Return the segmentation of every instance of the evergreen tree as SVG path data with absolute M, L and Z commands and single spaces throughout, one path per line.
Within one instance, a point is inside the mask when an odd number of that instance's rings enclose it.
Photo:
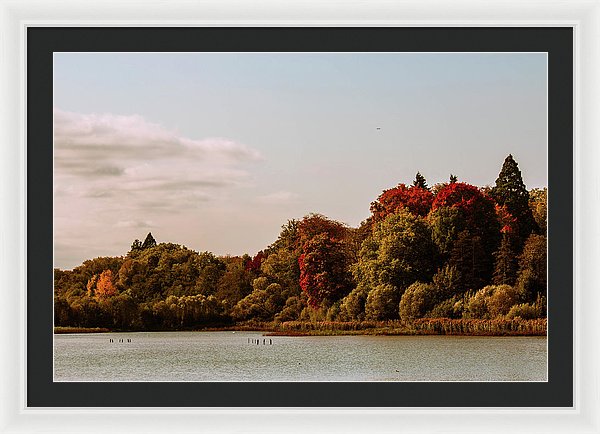
M 151 233 L 152 232 L 149 232 L 144 241 L 142 245 L 142 249 L 147 249 L 153 247 L 155 247 L 157 244 L 154 238 Z
M 456 175 L 452 174 L 450 174 L 450 183 L 452 184 L 457 182 L 457 180 L 458 180 Z
M 491 189 L 490 194 L 500 206 L 505 206 L 508 211 L 516 220 L 518 237 L 516 239 L 518 251 L 531 233 L 537 231 L 537 225 L 534 220 L 532 212 L 529 206 L 529 193 L 522 179 L 521 173 L 516 162 L 510 153 L 504 161 L 502 168 L 496 181 L 495 187 Z
M 464 230 L 458 236 L 450 253 L 450 258 L 447 265 L 455 268 L 458 274 L 458 285 L 463 293 L 468 290 L 476 290 L 484 286 L 489 281 L 493 265 L 491 259 L 486 253 L 483 245 L 482 240 L 479 236 L 471 234 L 468 230 Z
M 512 237 L 508 234 L 504 234 L 499 249 L 494 253 L 495 261 L 493 283 L 496 285 L 501 285 L 505 284 L 510 285 L 514 285 L 516 277 L 517 268 L 516 257 Z
M 422 188 L 426 190 L 429 190 L 429 187 L 427 185 L 426 180 L 423 175 L 420 174 L 420 172 L 416 172 L 416 177 L 412 184 L 413 186 Z
M 134 251 L 141 250 L 142 248 L 142 244 L 140 240 L 136 239 L 135 239 L 131 246 L 130 251 Z

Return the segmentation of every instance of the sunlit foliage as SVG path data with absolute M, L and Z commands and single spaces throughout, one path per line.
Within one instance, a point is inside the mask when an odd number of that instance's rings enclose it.
M 526 190 L 516 162 L 510 154 L 506 159 L 494 186 L 477 187 L 457 180 L 456 176 L 430 187 L 418 171 L 410 187 L 401 183 L 382 192 L 370 206 L 371 215 L 354 228 L 320 214 L 310 214 L 300 219 L 290 219 L 282 227 L 278 238 L 257 253 L 220 257 L 208 252 L 198 252 L 174 243 L 158 243 L 150 232 L 142 241 L 134 240 L 129 251 L 122 257 L 101 257 L 87 260 L 72 270 L 54 269 L 54 318 L 56 326 L 81 327 L 101 327 L 113 330 L 175 330 L 239 324 L 251 325 L 263 322 L 292 323 L 344 322 L 355 329 L 366 323 L 396 320 L 417 324 L 415 330 L 450 332 L 469 330 L 485 333 L 487 327 L 522 327 L 522 321 L 534 321 L 532 327 L 543 327 L 535 321 L 546 316 L 547 266 L 547 189 Z

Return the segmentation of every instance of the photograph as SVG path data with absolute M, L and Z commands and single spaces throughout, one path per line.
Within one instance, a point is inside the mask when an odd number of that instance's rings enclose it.
M 53 382 L 306 382 L 548 382 L 548 280 L 548 198 L 549 60 L 547 52 L 251 52 L 98 52 L 56 51 L 52 55 L 52 102 Z

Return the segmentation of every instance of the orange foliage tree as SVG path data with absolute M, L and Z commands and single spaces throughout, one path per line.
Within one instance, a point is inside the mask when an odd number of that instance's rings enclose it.
M 99 277 L 96 284 L 95 297 L 98 301 L 104 300 L 113 296 L 117 295 L 118 291 L 113 282 L 113 274 L 111 270 L 107 269 L 102 272 Z

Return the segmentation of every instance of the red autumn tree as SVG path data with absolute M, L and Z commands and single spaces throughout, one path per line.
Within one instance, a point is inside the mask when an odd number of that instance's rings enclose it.
M 475 229 L 483 229 L 484 226 L 493 223 L 495 227 L 498 222 L 494 201 L 488 196 L 484 194 L 475 186 L 464 183 L 455 182 L 447 185 L 440 190 L 436 196 L 432 204 L 431 210 L 435 211 L 440 208 L 445 207 L 453 208 L 457 209 L 466 220 L 468 225 Z
M 372 203 L 370 208 L 376 221 L 381 221 L 388 215 L 395 213 L 401 209 L 406 207 L 413 215 L 425 216 L 429 213 L 435 196 L 427 189 L 416 186 L 407 187 L 405 184 L 399 184 L 397 187 L 386 190 Z
M 252 259 L 247 261 L 245 265 L 245 270 L 257 273 L 260 271 L 260 267 L 263 261 L 267 257 L 263 251 L 259 251 Z
M 488 280 L 493 270 L 494 259 L 493 254 L 498 247 L 500 239 L 500 225 L 494 201 L 475 186 L 464 183 L 456 182 L 445 185 L 438 193 L 432 205 L 432 209 L 428 218 L 434 235 L 434 239 L 442 252 L 449 256 L 449 265 L 455 266 L 466 280 L 463 284 L 472 290 L 479 284 Z
M 472 213 L 473 209 L 484 201 L 486 201 L 483 195 L 477 187 L 469 184 L 458 182 L 447 184 L 439 191 L 432 204 L 432 209 L 435 210 L 441 207 L 448 207 L 450 206 L 458 208 L 468 213 Z
M 300 271 L 300 287 L 308 296 L 308 303 L 315 308 L 323 304 L 329 304 L 346 295 L 351 289 L 351 277 L 348 267 L 347 242 L 348 228 L 344 225 L 320 215 L 313 214 L 304 218 L 298 225 L 299 236 L 301 245 L 301 253 L 298 260 Z

